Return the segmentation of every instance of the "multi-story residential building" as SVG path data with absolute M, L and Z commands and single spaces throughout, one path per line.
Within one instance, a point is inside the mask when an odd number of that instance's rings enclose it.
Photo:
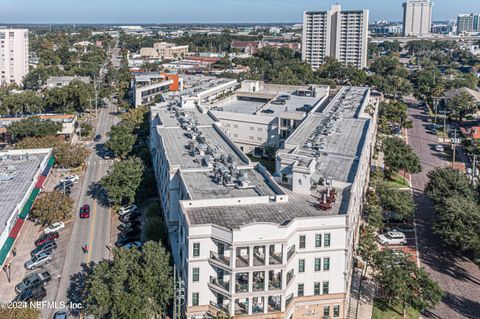
M 170 91 L 177 91 L 182 89 L 182 79 L 176 74 L 172 74 L 161 72 L 140 72 L 134 74 L 131 82 L 131 86 L 133 94 L 133 102 L 135 107 L 148 104 L 154 102 L 156 97 L 157 97 L 163 93 Z
M 148 48 L 148 47 L 140 49 L 140 55 L 144 57 L 157 58 L 170 60 L 184 58 L 188 53 L 188 46 L 176 46 L 171 43 L 161 42 L 159 43 L 154 43 L 154 48 Z
M 242 82 L 241 87 L 236 93 L 208 107 L 213 117 L 221 122 L 225 132 L 243 152 L 259 157 L 263 156 L 266 145 L 277 149 L 301 123 L 309 114 L 319 108 L 328 99 L 329 87 L 321 86 L 294 86 L 269 84 L 259 81 L 246 80 Z
M 42 149 L 22 150 L 16 150 L 0 151 L 0 248 L 0 267 L 4 267 L 3 266 L 32 207 L 54 162 L 52 155 L 52 149 Z
M 335 58 L 341 62 L 347 64 L 351 64 L 359 68 L 365 68 L 367 62 L 368 40 L 368 28 L 369 10 L 347 11 L 342 11 L 340 5 L 333 5 L 329 11 L 313 11 L 304 13 L 302 51 L 302 59 L 306 61 L 315 69 L 325 62 L 325 59 L 330 56 Z
M 404 10 L 403 25 L 404 36 L 425 36 L 431 33 L 433 2 L 430 0 L 407 0 L 403 5 Z
M 27 29 L 0 29 L 0 85 L 7 85 L 12 83 L 21 84 L 25 76 L 29 71 L 29 34 Z
M 182 310 L 190 319 L 223 313 L 233 317 L 267 318 L 344 318 L 348 305 L 353 251 L 357 236 L 358 222 L 365 188 L 368 183 L 370 157 L 374 146 L 376 108 L 370 108 L 369 88 L 342 88 L 329 104 L 312 112 L 285 142 L 286 148 L 278 153 L 276 178 L 272 177 L 263 166 L 252 163 L 224 132 L 222 124 L 214 119 L 201 104 L 182 103 L 180 98 L 152 106 L 151 139 L 152 156 L 158 188 L 176 268 L 185 285 L 185 304 Z M 205 89 L 197 86 L 190 89 L 197 92 Z
M 470 14 L 461 14 L 457 16 L 457 34 L 470 33 L 479 33 L 480 31 L 480 14 L 478 13 L 472 13 Z

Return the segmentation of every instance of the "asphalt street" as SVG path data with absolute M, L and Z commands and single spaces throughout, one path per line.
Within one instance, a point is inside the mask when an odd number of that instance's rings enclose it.
M 444 246 L 438 236 L 433 233 L 432 228 L 435 218 L 435 214 L 432 203 L 423 192 L 424 188 L 428 181 L 427 173 L 436 167 L 443 167 L 451 164 L 445 155 L 434 150 L 434 145 L 438 143 L 438 138 L 434 135 L 428 133 L 426 128 L 428 116 L 415 103 L 410 105 L 408 112 L 410 118 L 413 122 L 413 128 L 408 130 L 408 142 L 420 157 L 423 169 L 421 173 L 412 175 L 412 183 L 414 199 L 416 204 L 416 220 L 419 249 L 420 264 L 430 273 L 433 279 L 439 283 L 445 294 L 441 303 L 431 311 L 427 311 L 424 316 L 430 318 L 452 319 L 461 318 L 480 318 L 480 270 L 471 260 L 462 255 L 455 252 L 452 248 Z
M 79 275 L 86 265 L 110 258 L 110 252 L 108 246 L 110 243 L 110 235 L 111 231 L 110 227 L 111 215 L 109 208 L 103 206 L 101 201 L 97 200 L 99 194 L 95 185 L 107 172 L 113 161 L 103 159 L 97 150 L 104 144 L 106 138 L 106 134 L 114 124 L 118 121 L 115 115 L 117 110 L 115 105 L 109 103 L 107 107 L 99 109 L 99 117 L 96 129 L 96 134 L 102 134 L 102 140 L 98 142 L 90 142 L 91 153 L 88 158 L 81 190 L 78 195 L 77 207 L 75 209 L 75 219 L 71 233 L 70 239 L 66 247 L 66 255 L 62 269 L 61 276 L 55 298 L 52 294 L 45 299 L 49 301 L 64 302 L 81 302 L 82 298 L 78 293 L 77 289 L 82 282 L 82 278 Z M 89 219 L 80 219 L 78 214 L 80 207 L 85 204 L 89 204 L 91 208 L 91 213 Z M 44 314 L 48 318 L 55 312 L 52 309 L 50 314 Z M 88 252 L 84 253 L 82 249 L 86 244 Z

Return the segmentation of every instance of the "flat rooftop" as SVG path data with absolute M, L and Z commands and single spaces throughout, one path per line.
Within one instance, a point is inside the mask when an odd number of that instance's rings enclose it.
M 236 162 L 241 165 L 248 165 L 249 163 L 245 161 L 238 155 L 237 150 L 233 149 L 231 145 L 219 133 L 216 128 L 212 127 L 200 127 L 197 129 L 201 132 L 205 139 L 205 143 L 200 143 L 186 136 L 186 131 L 180 127 L 176 128 L 167 128 L 157 127 L 157 132 L 162 138 L 165 144 L 167 158 L 169 159 L 170 165 L 179 166 L 184 169 L 199 168 L 203 167 L 202 163 L 199 155 L 192 156 L 188 148 L 189 144 L 193 142 L 198 147 L 202 144 L 211 148 L 218 154 L 222 154 L 226 156 L 231 155 Z
M 333 209 L 324 211 L 317 208 L 318 199 L 312 196 L 297 194 L 290 192 L 286 192 L 289 198 L 288 202 L 276 202 L 261 204 L 252 204 L 229 206 L 201 207 L 193 208 L 184 208 L 184 211 L 191 225 L 197 225 L 212 224 L 232 230 L 249 224 L 260 223 L 272 223 L 280 225 L 286 225 L 297 218 L 312 218 L 324 216 L 334 216 L 340 214 L 346 214 L 348 206 L 350 187 L 347 187 L 337 193 L 337 200 Z
M 343 87 L 325 109 L 310 115 L 285 142 L 287 151 L 281 154 L 282 158 L 293 160 L 298 158 L 309 159 L 314 159 L 318 162 L 314 173 L 322 178 L 350 183 L 354 180 L 358 166 L 358 159 L 362 152 L 371 121 L 366 117 L 360 117 L 362 107 L 368 92 L 368 88 L 353 88 Z
M 256 169 L 254 168 L 242 170 L 248 174 L 248 179 L 251 186 L 247 188 L 226 187 L 221 184 L 214 182 L 214 174 L 212 171 L 196 172 L 187 172 L 182 174 L 182 177 L 189 191 L 192 196 L 192 200 L 210 199 L 229 198 L 237 198 L 263 196 L 273 196 L 278 194 L 271 185 L 269 180 Z
M 40 150 L 25 150 L 25 152 L 20 151 L 6 152 L 0 152 L 0 223 L 2 230 L 18 204 L 20 203 L 32 184 L 36 183 L 35 177 L 43 161 L 50 156 L 50 150 Z

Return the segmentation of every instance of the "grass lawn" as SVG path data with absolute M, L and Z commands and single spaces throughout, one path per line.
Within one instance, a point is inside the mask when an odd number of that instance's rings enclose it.
M 248 155 L 248 156 L 252 162 L 256 162 L 260 163 L 272 174 L 276 173 L 275 172 L 275 160 L 272 160 L 263 158 L 259 158 Z
M 372 319 L 404 319 L 403 315 L 403 311 L 401 307 L 397 307 L 393 308 L 390 307 L 381 300 L 375 297 L 374 302 Z M 407 308 L 407 314 L 406 318 L 413 319 L 419 319 L 420 313 L 416 309 L 412 308 Z
M 408 188 L 409 186 L 408 181 L 401 175 L 397 174 L 393 176 L 392 179 L 385 179 L 386 182 L 388 186 L 395 188 Z

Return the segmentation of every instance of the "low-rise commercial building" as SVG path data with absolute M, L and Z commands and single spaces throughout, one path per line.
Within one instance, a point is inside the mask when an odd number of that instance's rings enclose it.
M 24 222 L 27 217 L 34 202 L 41 189 L 46 178 L 53 164 L 52 149 L 34 149 L 32 150 L 12 150 L 0 152 L 0 248 L 0 266 L 3 266 L 22 227 Z
M 374 145 L 376 107 L 370 107 L 369 88 L 341 88 L 328 105 L 312 110 L 285 142 L 285 148 L 279 151 L 277 157 L 277 173 L 274 178 L 259 164 L 255 165 L 225 133 L 223 127 L 201 103 L 182 103 L 181 95 L 170 95 L 164 102 L 151 107 L 151 150 L 157 185 L 176 268 L 180 277 L 185 283 L 185 304 L 181 310 L 190 318 L 202 318 L 222 313 L 232 317 L 271 318 L 314 318 L 327 317 L 344 318 L 348 305 L 353 257 L 364 191 L 368 181 L 370 159 Z M 198 95 L 207 88 L 196 85 L 190 88 Z
M 171 43 L 161 42 L 159 43 L 155 43 L 153 48 L 145 47 L 140 49 L 140 54 L 142 57 L 159 58 L 163 60 L 165 59 L 170 60 L 177 59 L 185 57 L 188 53 L 188 46 L 177 46 Z
M 17 122 L 29 117 L 36 117 L 42 120 L 47 120 L 62 124 L 62 129 L 57 132 L 57 135 L 62 136 L 67 140 L 71 139 L 75 133 L 78 126 L 78 119 L 76 114 L 37 114 L 33 115 L 20 117 L 0 117 L 0 133 L 8 134 L 8 128 L 12 123 Z
M 80 81 L 89 84 L 91 81 L 90 77 L 82 76 L 63 76 L 61 77 L 51 77 L 47 79 L 46 84 L 47 88 L 63 87 L 68 85 L 73 81 Z

